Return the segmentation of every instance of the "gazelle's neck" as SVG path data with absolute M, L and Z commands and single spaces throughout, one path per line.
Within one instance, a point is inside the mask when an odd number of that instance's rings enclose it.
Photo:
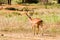
M 31 20 L 33 19 L 26 13 L 27 17 Z

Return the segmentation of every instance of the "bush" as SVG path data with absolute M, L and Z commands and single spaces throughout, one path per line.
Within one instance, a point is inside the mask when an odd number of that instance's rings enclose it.
M 38 0 L 27 0 L 26 3 L 38 3 Z
M 0 5 L 8 3 L 7 2 L 7 0 L 0 0 Z
M 27 3 L 38 3 L 38 0 L 26 0 L 24 3 L 24 4 Z M 17 2 L 16 0 L 17 4 L 20 4 L 24 2 L 22 0 L 18 0 Z
M 11 10 L 19 10 L 17 9 L 12 7 L 8 7 L 4 9 Z
M 22 2 L 22 0 L 17 0 L 16 2 L 17 4 L 21 4 Z

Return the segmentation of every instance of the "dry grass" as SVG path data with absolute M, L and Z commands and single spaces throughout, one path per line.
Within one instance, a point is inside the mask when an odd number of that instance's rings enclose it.
M 0 36 L 0 38 L 1 40 L 23 40 L 26 39 L 26 40 L 49 40 L 50 39 L 50 40 L 59 40 L 59 38 L 60 36 L 55 38 L 56 35 L 55 34 L 57 34 L 57 35 L 59 34 L 60 35 L 60 11 L 59 11 L 60 9 L 56 8 L 51 9 L 51 8 L 46 9 L 44 8 L 42 9 L 40 8 L 38 9 L 38 7 L 36 9 L 33 7 L 33 8 L 28 6 L 27 7 L 29 7 L 29 10 L 30 8 L 34 9 L 34 12 L 33 15 L 31 16 L 32 18 L 39 18 L 42 19 L 44 22 L 43 28 L 44 28 L 44 34 L 52 34 L 47 36 L 40 36 L 40 34 L 35 36 L 33 35 L 33 32 L 31 28 L 31 25 L 30 22 L 28 21 L 28 17 L 24 13 L 23 11 L 20 12 L 20 11 L 9 11 L 9 10 L 0 10 L 0 31 L 2 35 L 3 32 L 4 36 Z M 21 12 L 22 16 L 21 15 L 19 15 Z M 54 36 L 53 38 L 52 36 Z M 51 36 L 51 35 L 53 35 Z M 35 6 L 36 7 L 36 6 Z M 29 14 L 30 15 L 30 14 Z M 50 36 L 51 36 L 51 37 Z M 52 38 L 51 37 L 52 37 Z

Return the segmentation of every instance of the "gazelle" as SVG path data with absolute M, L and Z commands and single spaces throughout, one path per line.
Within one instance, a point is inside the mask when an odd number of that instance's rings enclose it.
M 34 19 L 27 14 L 28 12 L 25 13 L 26 15 L 29 19 L 29 20 L 32 24 L 32 28 L 34 32 L 34 35 L 39 33 L 39 25 L 41 28 L 41 32 L 43 29 L 42 30 L 43 24 L 43 20 L 42 20 L 38 18 L 34 18 Z M 43 36 L 43 31 L 42 34 Z

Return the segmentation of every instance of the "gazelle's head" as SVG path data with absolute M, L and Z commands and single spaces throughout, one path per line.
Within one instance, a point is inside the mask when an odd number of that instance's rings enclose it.
M 25 12 L 25 15 L 31 20 L 32 20 L 31 15 L 30 17 L 28 12 Z
M 26 10 L 24 14 L 27 15 L 28 15 L 28 12 Z

